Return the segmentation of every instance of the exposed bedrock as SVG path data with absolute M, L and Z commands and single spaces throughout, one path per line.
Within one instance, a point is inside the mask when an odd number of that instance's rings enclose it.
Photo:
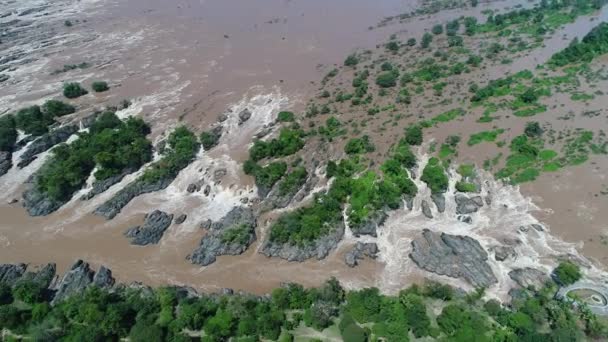
M 29 215 L 34 217 L 39 216 L 45 216 L 59 209 L 63 205 L 69 201 L 69 200 L 60 201 L 50 197 L 47 193 L 41 192 L 36 185 L 37 181 L 38 173 L 37 171 L 28 181 L 27 188 L 23 194 L 23 199 L 22 203 Z
M 290 261 L 296 261 L 301 262 L 311 258 L 315 258 L 319 260 L 323 259 L 328 256 L 331 251 L 335 249 L 343 237 L 344 235 L 345 228 L 343 223 L 339 223 L 334 227 L 330 233 L 304 246 L 299 246 L 288 243 L 278 243 L 267 240 L 259 252 L 269 257 L 278 257 Z
M 478 211 L 483 205 L 483 199 L 479 196 L 469 197 L 461 193 L 456 193 L 455 197 L 455 201 L 457 205 L 456 210 L 456 215 L 467 215 Z
M 430 219 L 434 218 L 433 217 L 432 212 L 428 203 L 426 200 L 422 200 L 421 205 L 422 212 L 424 216 Z
M 435 193 L 437 194 L 432 194 L 431 197 L 432 200 L 435 204 L 437 208 L 439 213 L 443 213 L 445 210 L 445 197 L 443 193 Z
M 56 145 L 66 141 L 74 134 L 78 131 L 79 127 L 76 125 L 66 125 L 53 130 L 41 136 L 29 145 L 20 157 L 20 160 L 17 166 L 21 168 L 28 166 L 31 162 L 35 160 L 37 155 L 50 149 Z
M 412 241 L 413 250 L 410 254 L 410 258 L 421 268 L 430 272 L 455 278 L 462 278 L 471 284 L 476 287 L 487 287 L 493 284 L 497 283 L 497 279 L 487 261 L 489 256 L 478 241 L 468 236 L 461 236 L 438 233 L 426 229 L 422 231 L 422 236 Z
M 508 274 L 510 278 L 523 288 L 533 287 L 537 290 L 543 288 L 545 284 L 550 280 L 549 276 L 545 272 L 532 268 L 523 268 L 519 269 L 515 269 L 509 272 Z
M 89 264 L 79 259 L 71 268 L 68 272 L 65 273 L 57 285 L 55 295 L 51 303 L 54 304 L 64 300 L 72 295 L 80 293 L 90 286 L 96 286 L 104 288 L 111 287 L 114 285 L 115 281 L 110 270 L 102 266 L 97 273 L 90 268 Z
M 371 259 L 376 259 L 377 255 L 379 251 L 378 247 L 376 243 L 369 243 L 357 242 L 357 244 L 353 247 L 351 251 L 347 252 L 345 255 L 345 263 L 350 267 L 354 267 L 358 265 L 360 260 L 362 260 L 366 257 L 373 258 Z
M 100 181 L 98 180 L 94 181 L 92 185 L 92 189 L 81 197 L 81 200 L 89 200 L 97 195 L 102 193 L 114 185 L 120 182 L 126 176 L 136 171 L 135 169 L 127 169 L 119 174 Z
M 152 183 L 148 183 L 140 179 L 136 180 L 128 185 L 107 201 L 97 208 L 94 212 L 97 215 L 105 217 L 107 219 L 112 219 L 133 199 L 138 196 L 144 194 L 162 190 L 168 187 L 173 181 L 175 177 L 170 177 L 168 178 L 164 178 Z
M 376 237 L 377 235 L 377 228 L 383 225 L 388 217 L 388 215 L 385 210 L 378 210 L 372 214 L 363 222 L 357 225 L 349 226 L 354 236 L 358 237 L 362 235 L 370 235 Z
M 155 244 L 159 243 L 166 229 L 171 225 L 174 216 L 158 210 L 156 210 L 146 215 L 145 220 L 143 225 L 130 228 L 124 233 L 125 236 L 132 239 L 130 244 L 143 246 L 151 244 Z
M 216 261 L 217 256 L 224 255 L 239 255 L 246 251 L 247 249 L 256 239 L 255 229 L 256 225 L 256 220 L 252 208 L 240 207 L 235 207 L 225 216 L 217 222 L 213 222 L 209 220 L 202 223 L 200 227 L 207 231 L 205 236 L 201 240 L 199 247 L 195 249 L 193 253 L 187 257 L 192 263 L 206 266 Z
M 246 108 L 238 114 L 239 121 L 239 125 L 241 125 L 246 122 L 251 118 L 252 114 L 250 110 Z
M 261 198 L 265 198 L 261 204 L 261 211 L 263 212 L 275 209 L 287 207 L 290 203 L 302 201 L 306 196 L 308 196 L 317 184 L 319 180 L 316 176 L 311 176 L 306 181 L 304 185 L 293 191 L 285 193 L 282 193 L 280 189 L 280 183 L 278 183 L 269 191 L 266 189 L 261 189 L 258 186 L 258 192 Z
M 12 167 L 12 152 L 0 151 L 0 176 L 1 176 L 7 173 Z

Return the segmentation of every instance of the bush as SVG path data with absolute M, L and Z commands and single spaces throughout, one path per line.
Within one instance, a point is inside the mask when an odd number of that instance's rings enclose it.
M 433 39 L 433 37 L 430 33 L 426 32 L 423 36 L 421 42 L 421 47 L 424 48 L 428 48 Z
M 434 158 L 429 159 L 428 163 L 425 167 L 422 174 L 421 180 L 426 183 L 431 190 L 434 194 L 446 192 L 448 188 L 449 180 L 447 176 L 444 171 L 444 169 L 440 162 L 438 158 L 432 157 Z
M 282 111 L 280 112 L 279 113 L 277 119 L 280 122 L 291 122 L 295 121 L 295 116 L 293 112 L 287 111 Z
M 529 122 L 526 124 L 525 131 L 525 135 L 530 138 L 538 138 L 543 135 L 543 130 L 538 122 Z
M 208 150 L 214 147 L 218 144 L 221 137 L 221 130 L 211 129 L 213 130 L 202 132 L 200 138 L 201 143 L 205 150 Z
M 345 152 L 348 154 L 358 154 L 367 153 L 375 151 L 375 147 L 366 134 L 361 138 L 354 138 L 349 140 L 345 147 Z
M 407 40 L 407 45 L 411 47 L 415 46 L 417 42 L 418 41 L 414 38 L 411 38 Z
M 438 35 L 443 33 L 443 26 L 440 24 L 436 24 L 438 25 L 434 25 L 431 31 L 432 31 L 433 34 Z
M 72 114 L 76 111 L 74 106 L 67 104 L 61 101 L 55 100 L 49 100 L 44 103 L 42 107 L 42 111 L 46 114 L 52 117 L 60 117 L 66 115 Z
M 271 141 L 267 142 L 259 140 L 255 141 L 253 147 L 249 150 L 250 158 L 254 161 L 258 161 L 265 158 L 287 156 L 295 153 L 301 149 L 304 145 L 304 141 L 302 138 L 303 132 L 298 129 L 283 128 L 280 132 L 278 139 L 272 139 Z
M 392 52 L 397 52 L 399 49 L 399 44 L 397 42 L 393 41 L 390 42 L 386 44 L 386 49 Z
M 560 284 L 564 286 L 570 285 L 581 279 L 582 275 L 579 267 L 575 264 L 568 261 L 566 261 L 559 264 L 557 268 L 554 269 L 553 274 L 555 280 Z
M 359 61 L 356 55 L 354 54 L 352 54 L 348 56 L 344 62 L 344 65 L 347 66 L 353 66 L 357 65 Z
M 410 125 L 406 130 L 405 141 L 410 145 L 421 145 L 423 141 L 423 132 L 421 127 L 417 125 Z
M 73 99 L 88 94 L 88 91 L 81 87 L 82 86 L 78 83 L 74 82 L 72 83 L 68 83 L 64 85 L 63 90 L 63 94 L 66 98 Z
M 104 92 L 110 89 L 108 85 L 107 82 L 103 81 L 97 81 L 92 83 L 92 89 L 96 92 Z
M 18 135 L 15 122 L 14 116 L 9 114 L 4 116 L 0 117 L 0 151 L 12 152 L 14 148 Z
M 389 72 L 384 72 L 378 75 L 376 79 L 376 84 L 382 88 L 388 88 L 396 86 L 399 75 L 394 71 L 387 71 Z

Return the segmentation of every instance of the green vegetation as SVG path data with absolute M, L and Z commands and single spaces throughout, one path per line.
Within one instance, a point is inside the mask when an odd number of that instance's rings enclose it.
M 329 141 L 333 141 L 336 137 L 346 134 L 347 130 L 342 127 L 342 123 L 339 120 L 332 116 L 327 119 L 325 126 L 321 126 L 318 130 L 319 134 Z
M 582 62 L 588 62 L 592 60 L 597 56 L 604 54 L 608 51 L 608 23 L 603 22 L 595 27 L 579 42 L 578 39 L 573 40 L 569 46 L 561 51 L 553 55 L 549 61 L 548 64 L 552 66 L 564 66 L 568 64 Z
M 103 81 L 96 81 L 92 83 L 92 89 L 96 92 L 104 92 L 110 89 L 108 85 L 107 82 Z
M 251 233 L 251 229 L 247 224 L 242 224 L 237 226 L 231 227 L 227 229 L 222 233 L 221 238 L 222 242 L 227 244 L 231 244 L 246 245 L 249 241 Z
M 83 62 L 79 64 L 68 64 L 64 65 L 62 69 L 57 69 L 52 72 L 51 75 L 55 75 L 67 72 L 72 70 L 79 69 L 86 69 L 90 67 L 91 65 L 85 62 Z
M 371 152 L 375 151 L 375 147 L 367 135 L 362 136 L 364 137 L 350 139 L 347 143 L 345 147 L 345 152 L 348 154 L 362 154 Z
M 281 157 L 291 155 L 300 150 L 304 145 L 304 141 L 302 138 L 303 132 L 299 129 L 282 128 L 277 139 L 275 138 L 268 142 L 259 140 L 255 141 L 253 146 L 249 151 L 251 160 L 255 162 L 265 158 Z
M 294 122 L 295 120 L 295 116 L 293 112 L 287 111 L 282 111 L 278 113 L 278 115 L 277 120 L 280 122 Z
M 430 158 L 422 173 L 421 180 L 426 183 L 431 190 L 434 194 L 446 192 L 448 188 L 449 180 L 446 174 L 443 166 L 438 158 L 432 157 L 434 158 Z
M 205 150 L 208 150 L 214 147 L 218 144 L 221 137 L 221 131 L 213 129 L 211 130 L 202 132 L 200 137 L 200 141 L 202 145 Z
M 15 121 L 14 116 L 9 114 L 4 116 L 0 117 L 0 151 L 12 152 L 15 146 L 16 140 L 17 142 L 18 133 L 16 129 L 16 125 Z
M 257 164 L 250 159 L 246 162 L 244 166 L 244 170 L 246 174 L 254 176 L 256 183 L 259 187 L 267 189 L 271 188 L 275 184 L 284 176 L 287 170 L 287 164 L 284 162 L 272 162 L 267 165 L 263 167 Z
M 576 282 L 582 278 L 582 275 L 579 267 L 575 264 L 566 260 L 558 265 L 553 272 L 554 279 L 560 284 L 564 286 L 570 285 Z
M 421 127 L 416 125 L 412 125 L 406 128 L 405 137 L 405 141 L 410 145 L 421 145 L 423 141 L 423 133 Z
M 63 90 L 63 94 L 66 98 L 73 99 L 88 94 L 88 91 L 83 88 L 82 87 L 79 83 L 74 82 L 72 83 L 68 83 L 64 85 Z
M 36 184 L 39 190 L 55 200 L 66 201 L 70 199 L 74 192 L 82 188 L 93 169 L 97 169 L 94 175 L 97 180 L 101 181 L 124 172 L 136 170 L 151 159 L 151 143 L 145 138 L 149 131 L 149 127 L 140 119 L 130 118 L 123 122 L 115 116 L 114 112 L 105 112 L 99 117 L 91 128 L 89 133 L 81 133 L 78 139 L 70 144 L 62 144 L 53 149 L 51 159 L 41 168 Z
M 421 47 L 426 49 L 427 47 L 428 49 L 433 39 L 433 36 L 427 32 L 425 32 L 421 40 Z
M 388 88 L 393 87 L 397 85 L 397 81 L 399 77 L 399 72 L 395 69 L 391 71 L 386 71 L 384 72 L 379 74 L 376 79 L 376 83 L 379 87 L 384 88 Z
M 153 183 L 164 179 L 173 178 L 194 159 L 199 150 L 200 146 L 194 133 L 184 126 L 180 126 L 173 131 L 169 136 L 167 140 L 167 145 L 163 153 L 163 157 L 146 169 L 140 179 L 147 183 Z
M 286 175 L 279 185 L 279 191 L 280 195 L 284 195 L 293 194 L 299 190 L 306 181 L 308 174 L 304 167 L 295 167 L 291 172 Z
M 484 142 L 494 142 L 500 134 L 504 133 L 504 129 L 494 129 L 496 130 L 488 131 L 484 131 L 477 133 L 471 135 L 467 143 L 470 147 L 471 146 Z
M 477 188 L 475 184 L 467 182 L 462 181 L 458 181 L 455 186 L 456 190 L 460 192 L 477 192 Z
M 76 109 L 72 106 L 57 100 L 50 100 L 45 102 L 42 107 L 38 106 L 33 106 L 21 109 L 14 114 L 14 122 L 17 129 L 24 131 L 24 133 L 38 136 L 48 132 L 50 126 L 56 123 L 55 118 L 74 113 Z

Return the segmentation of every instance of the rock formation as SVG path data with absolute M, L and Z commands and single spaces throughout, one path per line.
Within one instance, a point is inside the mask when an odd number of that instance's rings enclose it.
M 374 259 L 377 257 L 378 251 L 378 247 L 376 243 L 369 243 L 357 242 L 353 249 L 347 253 L 346 252 L 345 259 L 345 263 L 350 267 L 354 267 L 358 265 L 359 261 L 364 259 L 364 257 L 368 257 Z
M 216 261 L 217 256 L 224 255 L 241 255 L 256 239 L 255 229 L 256 225 L 256 219 L 252 209 L 244 207 L 235 207 L 225 216 L 217 222 L 207 221 L 200 226 L 207 231 L 206 235 L 202 238 L 199 247 L 187 258 L 194 264 L 206 266 Z
M 498 282 L 491 268 L 487 262 L 489 256 L 478 241 L 468 236 L 459 236 L 433 232 L 427 229 L 422 231 L 422 236 L 412 241 L 413 250 L 409 257 L 420 267 L 430 272 L 455 278 L 462 278 L 474 286 L 479 287 L 487 287 Z
M 132 238 L 131 244 L 143 246 L 151 244 L 155 244 L 159 243 L 166 229 L 170 226 L 173 219 L 173 215 L 168 215 L 167 213 L 157 210 L 156 210 L 146 215 L 144 225 L 133 227 L 127 230 L 124 235 L 129 238 Z

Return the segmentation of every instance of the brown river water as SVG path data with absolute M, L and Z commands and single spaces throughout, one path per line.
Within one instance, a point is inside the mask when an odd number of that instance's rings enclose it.
M 430 275 L 416 269 L 408 257 L 410 240 L 426 224 L 418 213 L 395 213 L 387 223 L 387 230 L 378 237 L 381 254 L 379 261 L 365 261 L 354 270 L 344 264 L 343 255 L 356 239 L 349 235 L 326 260 L 295 263 L 265 257 L 257 252 L 259 241 L 240 257 L 224 256 L 208 267 L 197 267 L 184 259 L 197 246 L 202 234 L 197 224 L 207 219 L 219 219 L 244 198 L 253 198 L 254 187 L 239 169 L 252 137 L 282 109 L 301 110 L 318 89 L 318 80 L 356 48 L 372 49 L 394 32 L 416 36 L 435 23 L 464 15 L 463 10 L 453 10 L 403 23 L 369 30 L 384 17 L 410 11 L 419 4 L 408 0 L 177 0 L 84 0 L 76 4 L 60 1 L 53 5 L 64 9 L 44 19 L 55 35 L 48 46 L 37 41 L 23 43 L 21 48 L 36 59 L 12 72 L 10 83 L 0 86 L 0 113 L 57 96 L 63 81 L 91 82 L 98 79 L 109 80 L 112 90 L 102 95 L 89 95 L 77 100 L 82 113 L 127 99 L 134 104 L 119 115 L 140 115 L 152 124 L 153 136 L 157 140 L 181 121 L 200 131 L 215 123 L 219 114 L 250 108 L 254 115 L 248 123 L 238 128 L 231 114 L 228 131 L 218 148 L 207 154 L 202 152 L 168 189 L 136 198 L 111 222 L 89 213 L 136 176 L 131 175 L 105 193 L 85 203 L 76 197 L 57 212 L 42 218 L 30 218 L 19 203 L 8 205 L 9 200 L 20 197 L 23 181 L 41 165 L 43 157 L 22 171 L 12 170 L 0 180 L 0 262 L 56 263 L 63 272 L 78 258 L 109 267 L 120 282 L 139 281 L 152 285 L 179 284 L 212 291 L 225 287 L 263 293 L 289 280 L 313 287 L 334 275 L 350 287 L 378 286 L 389 292 Z M 568 244 L 548 235 L 531 242 L 520 265 L 549 267 L 545 256 L 582 251 L 584 255 L 604 263 L 607 254 L 599 236 L 608 228 L 608 200 L 595 196 L 606 182 L 606 157 L 592 164 L 541 177 L 535 184 L 521 188 L 500 189 L 496 208 L 508 202 L 513 210 L 480 213 L 479 225 L 468 231 L 488 245 L 499 238 L 501 228 L 541 221 Z M 171 226 L 158 246 L 133 247 L 123 235 L 124 230 L 141 222 L 145 213 L 155 209 L 189 214 L 185 224 Z M 488 71 L 478 77 L 488 79 L 525 68 L 531 68 L 569 42 L 560 36 L 519 63 Z M 219 167 L 229 172 L 208 196 L 186 193 L 187 185 L 202 178 L 208 180 Z M 432 226 L 454 233 L 464 233 L 465 227 L 442 215 Z M 587 19 L 578 21 L 565 30 L 570 38 L 583 35 L 595 24 Z M 86 61 L 93 67 L 53 76 L 51 70 Z M 497 1 L 466 12 L 478 15 L 487 8 L 502 9 L 518 2 Z M 450 133 L 450 125 L 433 133 L 439 142 Z M 66 18 L 78 23 L 69 29 L 61 25 Z M 259 239 L 268 223 L 259 222 Z M 6 1 L 0 1 L 0 6 L 20 6 Z M 470 122 L 459 122 L 454 125 L 475 125 Z M 492 263 L 496 271 L 505 267 Z M 476 152 L 464 150 L 461 155 Z

